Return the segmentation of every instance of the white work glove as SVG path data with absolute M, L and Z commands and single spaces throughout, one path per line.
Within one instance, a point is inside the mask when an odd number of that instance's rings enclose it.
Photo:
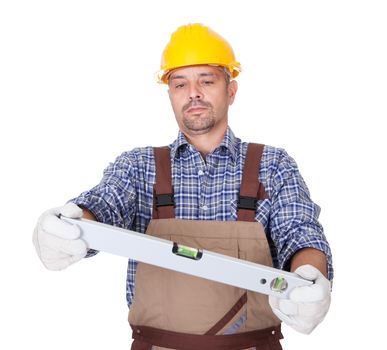
M 314 281 L 314 285 L 298 287 L 291 291 L 288 299 L 283 299 L 273 296 L 269 296 L 269 303 L 275 315 L 285 323 L 294 329 L 302 333 L 307 334 L 311 333 L 316 326 L 323 320 L 328 311 L 330 305 L 331 283 L 318 269 L 310 265 L 302 265 L 294 272 L 303 278 Z
M 38 255 L 46 268 L 50 270 L 61 270 L 82 259 L 87 254 L 87 247 L 85 242 L 79 238 L 81 232 L 79 227 L 64 221 L 59 218 L 60 215 L 71 218 L 81 218 L 83 213 L 81 208 L 71 202 L 62 207 L 51 209 L 43 213 L 39 218 L 33 234 L 33 241 Z

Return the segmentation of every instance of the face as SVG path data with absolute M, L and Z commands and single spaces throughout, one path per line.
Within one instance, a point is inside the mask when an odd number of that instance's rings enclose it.
M 222 128 L 226 129 L 228 121 L 228 107 L 233 103 L 237 87 L 236 81 L 232 81 L 227 85 L 223 68 L 205 65 L 200 66 L 193 66 L 173 70 L 170 75 L 168 83 L 169 87 L 169 96 L 176 119 L 180 129 L 183 133 L 190 136 L 206 134 L 215 128 Z

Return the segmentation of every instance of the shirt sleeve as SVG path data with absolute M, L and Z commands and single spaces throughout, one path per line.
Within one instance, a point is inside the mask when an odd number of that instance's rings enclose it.
M 82 193 L 77 197 L 70 200 L 72 202 L 91 211 L 99 222 L 130 229 L 136 210 L 136 175 L 137 171 L 136 163 L 136 159 L 133 153 L 129 152 L 125 152 L 120 156 L 104 170 L 103 177 L 101 181 L 98 185 L 91 189 Z
M 318 219 L 320 212 L 320 207 L 311 200 L 309 191 L 298 169 L 296 162 L 283 150 L 278 150 L 277 159 L 272 165 L 269 196 L 271 201 L 270 221 L 269 225 L 271 237 L 276 248 L 278 261 L 281 269 L 289 269 L 292 256 L 300 249 L 308 247 L 318 249 L 326 254 L 328 266 L 328 277 L 331 281 L 333 277 L 332 257 L 330 248 L 324 233 L 323 228 Z

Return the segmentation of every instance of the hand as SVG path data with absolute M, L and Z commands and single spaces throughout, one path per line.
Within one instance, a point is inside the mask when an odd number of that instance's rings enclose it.
M 290 294 L 289 299 L 281 299 L 274 296 L 269 296 L 269 303 L 275 315 L 281 320 L 294 329 L 302 333 L 307 334 L 311 333 L 316 326 L 323 320 L 328 311 L 330 304 L 331 285 L 329 280 L 317 269 L 310 265 L 302 265 L 294 271 L 303 278 L 314 281 L 313 285 L 295 288 Z
M 83 214 L 82 209 L 73 203 L 69 203 L 62 207 L 51 209 L 42 214 L 39 219 L 33 234 L 33 242 L 39 257 L 47 269 L 54 270 L 61 270 L 82 259 L 87 254 L 87 247 L 85 242 L 79 238 L 81 232 L 79 226 L 65 222 L 58 217 L 61 215 L 71 218 L 81 218 Z

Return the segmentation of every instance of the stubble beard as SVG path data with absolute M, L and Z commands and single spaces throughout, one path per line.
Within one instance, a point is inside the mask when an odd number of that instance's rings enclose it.
M 195 105 L 202 105 L 208 108 L 202 112 L 193 114 L 184 112 L 193 104 L 186 105 L 183 109 L 183 116 L 182 121 L 184 126 L 187 131 L 193 135 L 197 135 L 204 134 L 210 131 L 215 125 L 215 117 L 213 109 L 211 104 L 207 102 L 208 103 L 204 102 L 200 103 L 195 103 Z
M 213 115 L 211 114 L 206 113 L 207 115 L 196 114 L 192 115 L 184 115 L 183 119 L 183 123 L 185 127 L 188 131 L 197 135 L 198 134 L 203 134 L 209 132 L 215 125 L 215 119 Z

